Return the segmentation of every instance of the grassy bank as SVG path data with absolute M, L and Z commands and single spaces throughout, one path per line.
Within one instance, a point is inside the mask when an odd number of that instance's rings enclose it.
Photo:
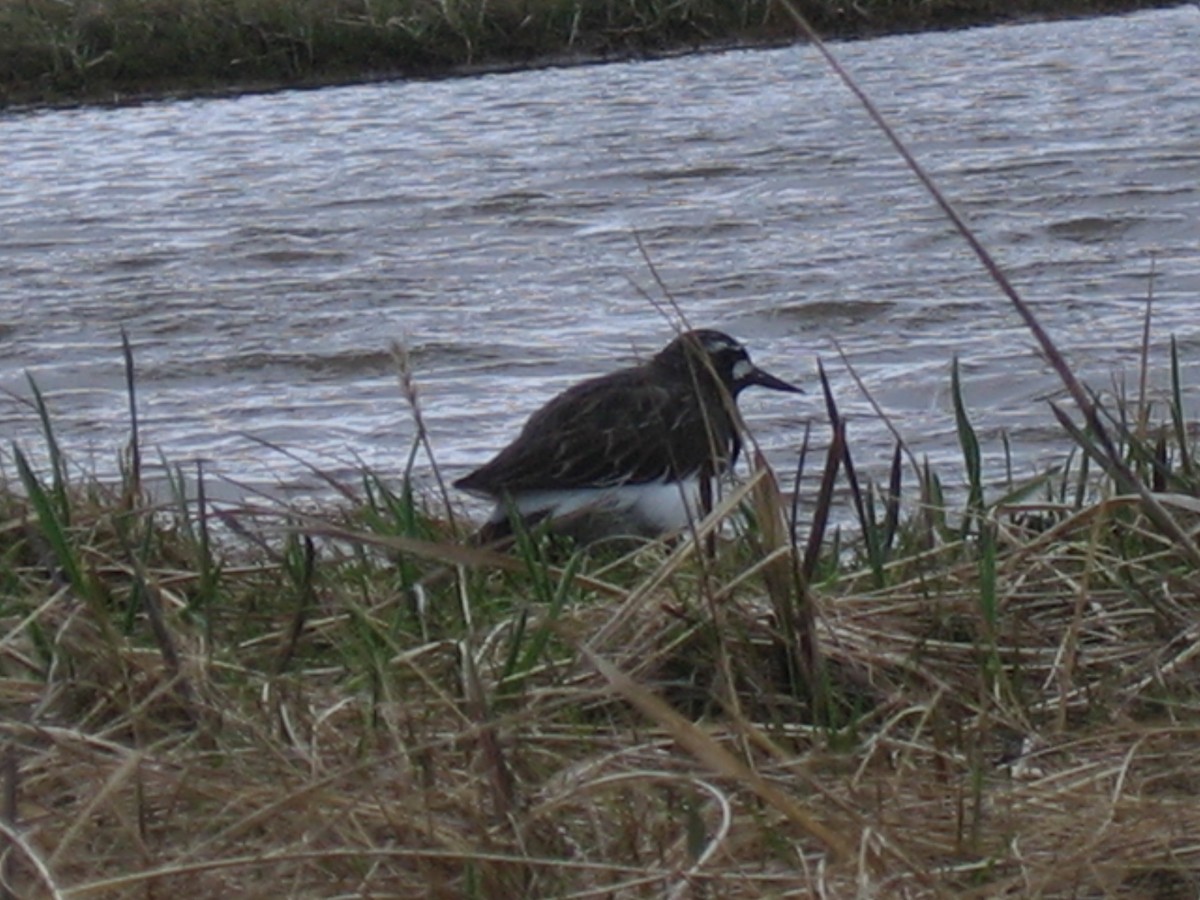
M 243 896 L 563 897 L 567 896 L 1188 897 L 1200 886 L 1198 556 L 1200 461 L 1182 416 L 1180 384 L 1161 403 L 1161 425 L 1141 396 L 1105 402 L 1089 430 L 1066 423 L 1077 451 L 1059 467 L 1025 483 L 982 484 L 969 392 L 952 372 L 963 468 L 935 474 L 899 443 L 892 472 L 873 484 L 854 465 L 852 442 L 826 384 L 833 440 L 802 463 L 817 474 L 798 523 L 764 465 L 685 541 L 566 554 L 533 534 L 505 555 L 468 546 L 461 514 L 438 493 L 415 497 L 403 480 L 365 471 L 323 510 L 208 502 L 202 472 L 170 466 L 168 491 L 150 498 L 134 412 L 119 483 L 102 483 L 74 468 L 54 437 L 52 410 L 39 406 L 46 437 L 35 468 L 20 447 L 5 450 L 0 488 L 0 614 L 4 879 L 19 897 Z M 830 527 L 832 487 L 849 499 L 851 525 Z M 719 520 L 726 522 L 713 556 L 698 549 Z M 968 486 L 960 503 L 943 500 L 949 482 Z
M 0 105 L 124 101 L 140 97 L 327 84 L 377 78 L 439 75 L 489 68 L 649 56 L 713 46 L 791 41 L 797 35 L 793 22 L 773 0 L 631 0 L 619 3 L 594 0 L 219 0 L 25 0 L 0 4 Z M 1145 0 L 920 0 L 868 0 L 856 3 L 798 0 L 797 7 L 826 35 L 848 36 L 967 25 L 1033 15 L 1082 15 L 1172 4 Z

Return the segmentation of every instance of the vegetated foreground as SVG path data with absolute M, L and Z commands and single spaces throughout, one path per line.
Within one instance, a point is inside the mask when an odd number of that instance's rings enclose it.
M 666 4 L 653 0 L 616 3 L 593 0 L 530 0 L 523 2 L 388 0 L 77 0 L 30 0 L 0 4 L 0 105 L 128 101 L 146 97 L 244 91 L 412 76 L 434 76 L 489 69 L 663 55 L 707 47 L 788 42 L 797 38 L 796 24 L 776 0 L 693 0 Z M 1170 0 L 935 0 L 864 0 L 854 3 L 794 0 L 796 6 L 820 32 L 829 36 L 855 36 L 979 24 L 1029 16 L 1086 15 L 1174 5 Z
M 983 485 L 979 447 L 955 369 L 954 387 L 968 498 L 950 509 L 938 477 L 900 446 L 885 485 L 857 475 L 832 395 L 832 439 L 820 460 L 812 449 L 794 546 L 786 505 L 762 462 L 691 535 L 673 543 L 572 552 L 534 533 L 505 554 L 470 546 L 442 496 L 419 497 L 369 471 L 319 516 L 293 507 L 211 504 L 195 471 L 174 467 L 157 503 L 144 490 L 135 412 L 119 485 L 76 474 L 54 439 L 50 414 L 34 389 L 47 440 L 37 470 L 20 447 L 5 458 L 0 500 L 0 602 L 3 612 L 4 878 L 18 897 L 242 896 L 561 897 L 565 896 L 1192 897 L 1200 885 L 1200 715 L 1197 457 L 1175 382 L 1163 427 L 1151 427 L 1143 398 L 1105 405 L 1113 457 L 1096 434 L 1065 423 L 1077 443 L 1075 457 L 1028 484 Z M 842 495 L 856 525 L 831 530 L 832 496 Z M 702 549 L 724 519 L 714 556 Z

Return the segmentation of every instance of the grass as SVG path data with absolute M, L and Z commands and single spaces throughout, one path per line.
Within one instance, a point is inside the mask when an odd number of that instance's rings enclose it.
M 1015 290 L 1009 296 L 1074 398 L 1074 410 L 1051 407 L 1073 448 L 1057 466 L 1025 482 L 985 480 L 966 378 L 950 369 L 963 470 L 937 473 L 906 444 L 899 424 L 891 467 L 878 477 L 858 466 L 836 396 L 822 378 L 831 436 L 822 451 L 808 441 L 797 465 L 804 503 L 785 503 L 773 472 L 751 447 L 752 471 L 689 536 L 674 543 L 566 552 L 533 533 L 506 554 L 471 546 L 443 491 L 423 494 L 367 469 L 320 513 L 284 505 L 224 505 L 208 499 L 204 473 L 167 465 L 169 491 L 146 491 L 132 348 L 125 342 L 131 431 L 117 484 L 78 474 L 55 435 L 49 401 L 30 385 L 45 441 L 37 464 L 18 446 L 0 460 L 0 695 L 3 717 L 0 883 L 15 897 L 147 896 L 682 897 L 1187 897 L 1200 889 L 1198 608 L 1198 457 L 1173 347 L 1166 395 L 1101 396 L 1079 383 Z M 419 428 L 405 473 L 434 454 L 422 429 L 414 374 L 400 353 L 397 366 Z M 1003 287 L 1003 275 L 976 241 L 972 246 Z
M 1163 530 L 1125 478 L 1137 479 L 1185 535 L 1200 521 L 1195 447 L 1183 417 L 1176 355 L 1172 388 L 1156 407 L 1146 397 L 1095 400 L 1116 458 L 1084 467 L 1079 461 L 1106 453 L 1089 430 L 1073 425 L 1074 459 L 1024 485 L 984 483 L 966 395 L 971 387 L 952 371 L 964 471 L 936 477 L 901 444 L 882 484 L 855 470 L 848 442 L 830 442 L 810 513 L 796 526 L 763 459 L 692 537 L 674 544 L 562 554 L 533 534 L 506 555 L 468 546 L 440 501 L 367 471 L 320 515 L 285 506 L 223 506 L 205 499 L 201 473 L 175 472 L 167 497 L 151 500 L 138 461 L 113 485 L 72 473 L 44 397 L 33 391 L 48 451 L 39 471 L 17 447 L 0 493 L 0 702 L 4 703 L 6 878 L 17 896 L 363 896 L 779 896 L 788 892 L 883 896 L 1186 896 L 1200 884 L 1196 768 L 1200 765 L 1194 551 Z M 850 492 L 853 521 L 833 528 L 831 480 Z M 966 483 L 961 502 L 941 501 L 940 480 Z M 130 442 L 122 457 L 141 461 L 132 392 Z M 697 549 L 726 520 L 714 557 Z M 845 431 L 830 393 L 833 433 Z
M 649 56 L 722 45 L 775 43 L 794 40 L 797 31 L 783 7 L 772 0 L 624 0 L 223 0 L 25 0 L 0 4 L 0 106 L 88 101 L 121 102 L 140 97 L 317 85 L 387 77 L 443 75 L 466 70 Z M 1165 0 L 920 0 L 875 0 L 850 4 L 809 0 L 799 6 L 825 35 L 857 35 L 974 24 L 1026 15 L 1083 15 L 1168 4 Z

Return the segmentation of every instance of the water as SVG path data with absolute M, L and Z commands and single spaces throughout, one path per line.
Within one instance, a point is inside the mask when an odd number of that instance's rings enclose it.
M 657 350 L 671 333 L 654 302 L 664 298 L 634 235 L 689 321 L 740 336 L 764 368 L 809 387 L 806 397 L 748 392 L 742 404 L 756 436 L 781 467 L 790 468 L 807 421 L 823 436 L 824 406 L 813 375 L 818 356 L 830 371 L 860 465 L 884 465 L 891 439 L 844 371 L 836 343 L 916 450 L 951 468 L 958 460 L 948 393 L 950 359 L 960 356 L 972 410 L 996 465 L 1000 429 L 1010 432 L 1021 472 L 1061 454 L 1065 442 L 1043 402 L 1058 386 L 1005 300 L 852 98 L 807 47 L 430 82 L 406 82 L 132 107 L 43 112 L 0 118 L 0 435 L 30 447 L 40 444 L 26 372 L 47 395 L 62 444 L 83 464 L 110 471 L 129 427 L 118 335 L 126 328 L 135 351 L 144 443 L 175 463 L 203 457 L 209 469 L 246 484 L 314 490 L 305 465 L 251 438 L 276 442 L 320 469 L 349 474 L 360 460 L 393 474 L 402 470 L 414 430 L 388 350 L 393 339 L 409 345 L 432 444 L 448 475 L 462 474 L 509 440 L 527 414 L 567 384 Z M 1135 371 L 1145 298 L 1153 289 L 1158 383 L 1163 382 L 1167 336 L 1179 338 L 1189 384 L 1197 384 L 1200 337 L 1200 11 L 1192 6 L 1122 17 L 897 37 L 840 45 L 835 49 L 1001 262 L 1081 372 L 1098 388 Z

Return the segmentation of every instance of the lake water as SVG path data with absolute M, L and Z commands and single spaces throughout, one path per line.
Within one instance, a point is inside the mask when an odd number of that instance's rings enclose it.
M 252 439 L 278 443 L 309 464 L 349 477 L 360 461 L 399 475 L 415 430 L 388 351 L 394 339 L 408 345 L 438 463 L 453 477 L 484 461 L 513 435 L 527 414 L 566 385 L 653 352 L 671 336 L 662 293 L 636 239 L 688 321 L 738 335 L 764 368 L 809 387 L 805 397 L 750 391 L 741 406 L 772 460 L 790 472 L 806 422 L 825 440 L 824 407 L 814 374 L 818 357 L 829 369 L 860 465 L 884 467 L 892 442 L 837 357 L 835 341 L 914 448 L 956 474 L 958 456 L 948 393 L 951 358 L 961 357 L 971 409 L 996 466 L 1000 430 L 1009 432 L 1022 473 L 1062 453 L 1065 442 L 1044 402 L 1059 387 L 1006 301 L 855 101 L 809 47 L 797 47 L 428 82 L 416 81 L 116 108 L 37 112 L 0 117 L 0 435 L 35 449 L 40 443 L 26 372 L 47 396 L 61 443 L 81 465 L 110 472 L 129 428 L 120 350 L 122 326 L 134 344 L 144 443 L 174 463 L 204 458 L 209 471 L 242 483 L 302 493 L 317 490 L 305 465 Z M 1099 389 L 1135 374 L 1145 299 L 1154 292 L 1156 382 L 1165 381 L 1167 338 L 1177 336 L 1189 385 L 1200 385 L 1200 14 L 1195 5 L 1120 17 L 895 37 L 835 45 L 835 50 L 975 228 L 1080 371 Z

